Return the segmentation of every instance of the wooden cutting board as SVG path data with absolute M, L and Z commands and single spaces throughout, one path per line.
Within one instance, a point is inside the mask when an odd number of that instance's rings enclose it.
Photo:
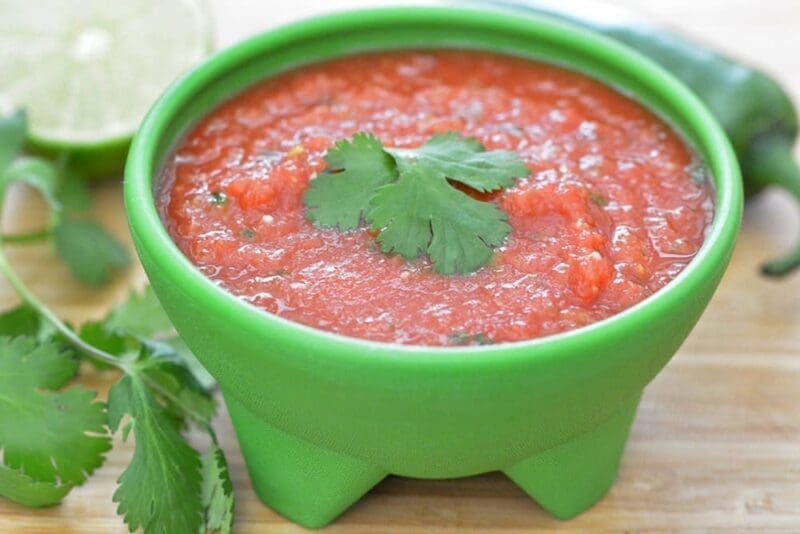
M 543 529 L 585 531 L 590 528 L 615 531 L 736 529 L 800 531 L 800 273 L 776 283 L 757 275 L 758 261 L 788 247 L 800 235 L 799 212 L 786 195 L 770 192 L 748 206 L 742 235 L 731 266 L 708 311 L 677 356 L 646 390 L 623 461 L 618 481 L 607 497 L 589 511 L 569 522 L 554 521 L 503 476 L 496 474 L 450 481 L 425 481 L 391 478 L 382 483 L 328 529 L 334 532 L 420 532 L 455 531 L 510 532 Z M 640 8 L 736 54 L 760 63 L 778 75 L 800 103 L 800 9 L 796 0 L 677 0 L 654 2 L 627 0 L 619 3 Z M 60 506 L 32 511 L 0 498 L 0 533 L 127 532 L 111 501 L 117 478 L 133 453 L 130 444 L 116 444 L 105 465 L 84 486 L 73 491 Z M 14 250 L 10 257 L 32 289 L 62 315 L 75 322 L 100 316 L 132 286 L 144 284 L 144 275 L 137 267 L 104 290 L 94 291 L 73 282 L 45 245 Z M 319 1 L 295 0 L 277 8 L 274 2 L 216 0 L 215 5 L 221 44 L 227 44 L 253 32 L 318 10 Z M 252 491 L 228 418 L 223 412 L 216 421 L 230 462 L 237 500 L 236 532 L 297 532 L 303 530 L 278 516 L 259 502 Z M 28 192 L 16 190 L 10 198 L 4 225 L 7 230 L 33 229 L 44 218 L 41 204 Z M 96 214 L 120 237 L 127 235 L 119 182 L 96 190 Z M 84 384 L 105 391 L 114 376 L 86 370 Z M 0 284 L 0 308 L 11 306 L 17 300 L 6 284 Z M 326 8 L 381 4 L 364 0 L 326 1 Z

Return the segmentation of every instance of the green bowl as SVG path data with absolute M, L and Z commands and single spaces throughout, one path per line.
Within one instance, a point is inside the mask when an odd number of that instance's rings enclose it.
M 132 143 L 125 176 L 125 203 L 135 246 L 157 294 L 181 336 L 221 386 L 257 495 L 276 511 L 301 524 L 315 528 L 329 523 L 389 474 L 421 478 L 453 478 L 501 470 L 555 517 L 570 518 L 594 504 L 611 486 L 642 391 L 682 344 L 707 304 L 729 261 L 740 222 L 742 198 L 740 176 L 730 144 L 712 115 L 685 86 L 646 58 L 601 36 L 547 19 L 451 7 L 353 11 L 307 20 L 264 33 L 216 55 L 176 82 L 153 107 Z M 259 310 L 213 284 L 181 253 L 164 228 L 154 205 L 153 184 L 168 152 L 194 123 L 222 102 L 268 76 L 304 64 L 361 51 L 438 47 L 469 48 L 535 58 L 588 74 L 628 93 L 670 121 L 709 165 L 716 185 L 716 213 L 704 245 L 688 267 L 655 295 L 613 317 L 579 329 L 540 339 L 479 347 L 425 347 L 373 342 L 327 333 Z

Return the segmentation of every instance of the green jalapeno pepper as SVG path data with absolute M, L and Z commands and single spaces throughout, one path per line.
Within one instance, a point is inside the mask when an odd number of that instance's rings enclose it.
M 730 138 L 742 170 L 746 195 L 751 197 L 770 185 L 785 189 L 800 202 L 800 169 L 793 157 L 793 146 L 798 135 L 798 115 L 790 98 L 780 85 L 763 73 L 703 46 L 671 30 L 641 19 L 624 9 L 590 0 L 566 2 L 555 0 L 483 0 L 497 6 L 518 9 L 526 12 L 547 15 L 602 33 L 639 51 L 664 67 L 690 87 L 706 104 L 719 121 Z M 785 275 L 800 266 L 800 242 L 784 257 L 766 263 L 761 267 L 764 274 L 775 276 Z

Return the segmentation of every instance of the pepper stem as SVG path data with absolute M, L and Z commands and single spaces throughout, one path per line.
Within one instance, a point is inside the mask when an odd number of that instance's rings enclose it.
M 779 187 L 789 192 L 800 204 L 800 167 L 794 158 L 792 143 L 783 137 L 769 137 L 756 144 L 747 158 L 748 165 L 742 170 L 749 180 L 754 180 L 758 185 Z M 792 251 L 781 257 L 763 264 L 761 268 L 763 274 L 776 277 L 787 275 L 800 266 L 800 238 Z

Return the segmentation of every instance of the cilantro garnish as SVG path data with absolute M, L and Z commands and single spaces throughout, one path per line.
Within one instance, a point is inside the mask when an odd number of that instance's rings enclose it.
M 108 281 L 112 270 L 128 263 L 126 250 L 86 215 L 91 198 L 81 178 L 72 175 L 67 167 L 41 158 L 20 156 L 26 133 L 24 113 L 0 119 L 0 211 L 10 183 L 23 183 L 38 190 L 51 209 L 48 227 L 34 233 L 0 236 L 0 273 L 23 301 L 21 305 L 0 315 L 0 496 L 30 507 L 56 504 L 100 466 L 111 443 L 111 435 L 121 428 L 124 440 L 131 431 L 135 439 L 134 456 L 122 475 L 113 498 L 130 529 L 153 533 L 232 531 L 233 492 L 225 460 L 210 423 L 216 411 L 213 380 L 181 341 L 151 290 L 135 293 L 103 319 L 85 324 L 76 332 L 33 295 L 6 259 L 5 246 L 52 239 L 60 256 L 77 278 L 93 285 Z M 110 393 L 107 405 L 96 400 L 96 392 L 67 385 L 79 371 L 78 357 L 119 376 Z M 210 443 L 204 455 L 189 443 L 183 433 L 191 427 L 208 435 Z
M 423 162 L 409 167 L 399 180 L 379 190 L 373 199 L 370 218 L 373 228 L 382 229 L 377 238 L 384 252 L 396 252 L 408 259 L 416 258 L 423 252 L 427 252 L 437 271 L 442 274 L 463 273 L 475 271 L 491 259 L 492 248 L 501 244 L 510 231 L 505 214 L 493 203 L 479 201 L 452 187 L 442 175 L 433 175 Z
M 430 172 L 442 177 L 457 181 L 481 192 L 486 192 L 511 187 L 517 178 L 526 176 L 531 172 L 515 152 L 504 150 L 487 151 L 476 139 L 462 137 L 455 131 L 432 136 L 428 142 L 419 148 L 411 149 L 390 148 L 385 150 L 397 158 L 402 170 L 404 165 L 422 164 Z
M 363 216 L 367 214 L 371 201 L 379 187 L 390 183 L 397 177 L 396 165 L 391 155 L 384 151 L 380 141 L 369 133 L 358 133 L 353 136 L 352 141 L 341 140 L 327 153 L 325 158 L 329 169 L 317 176 L 305 194 L 304 200 L 308 209 L 308 217 L 323 227 L 337 227 L 342 231 L 355 229 Z
M 414 149 L 384 148 L 377 138 L 367 133 L 356 133 L 351 141 L 341 140 L 325 155 L 328 169 L 312 181 L 304 197 L 308 218 L 323 227 L 334 227 L 342 231 L 355 229 L 363 219 L 379 234 L 377 238 L 383 252 L 396 253 L 410 260 L 426 253 L 439 274 L 467 273 L 477 270 L 491 259 L 493 247 L 501 245 L 510 231 L 506 214 L 493 203 L 478 200 L 452 186 L 450 181 L 456 181 L 479 192 L 488 192 L 511 186 L 517 178 L 526 176 L 531 172 L 515 152 L 499 150 L 488 151 L 475 139 L 462 137 L 455 132 L 433 135 L 426 144 Z

